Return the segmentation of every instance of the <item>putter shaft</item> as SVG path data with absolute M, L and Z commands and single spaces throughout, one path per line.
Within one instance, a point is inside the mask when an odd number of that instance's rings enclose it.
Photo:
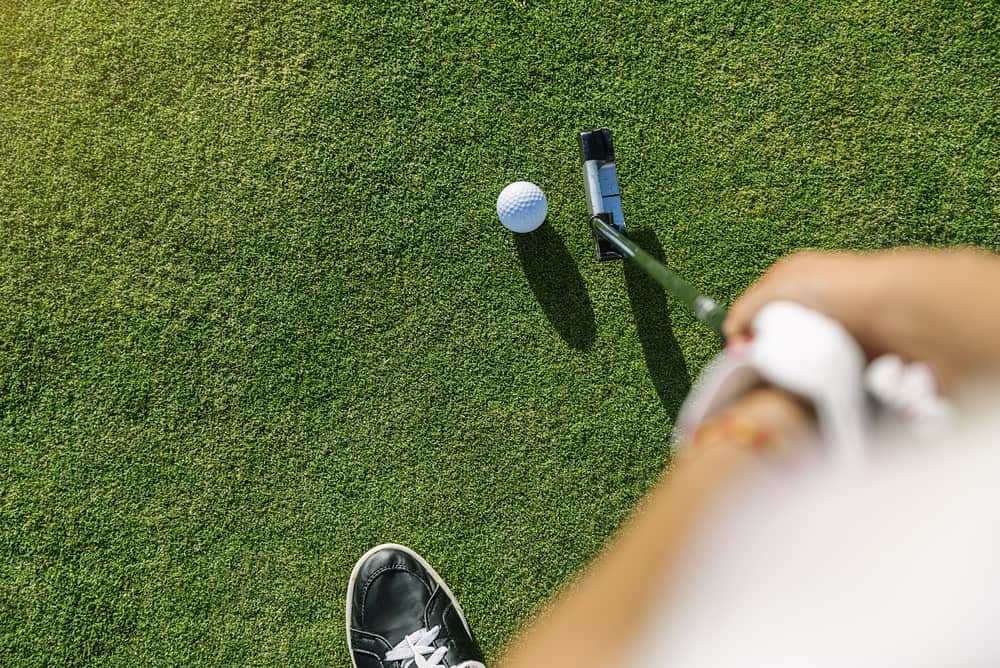
M 685 304 L 693 313 L 698 320 L 712 328 L 723 338 L 722 325 L 727 313 L 715 300 L 701 293 L 692 285 L 670 270 L 623 234 L 607 223 L 598 215 L 593 215 L 590 221 L 595 232 L 606 240 L 621 252 L 623 256 L 632 260 L 662 287 L 665 291 Z

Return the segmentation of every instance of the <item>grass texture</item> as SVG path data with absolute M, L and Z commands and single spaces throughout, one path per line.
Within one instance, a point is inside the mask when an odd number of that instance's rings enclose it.
M 423 553 L 454 586 L 488 656 L 494 657 L 522 623 L 598 550 L 663 468 L 678 405 L 719 341 L 629 266 L 593 261 L 576 145 L 578 131 L 606 125 L 614 129 L 626 217 L 636 239 L 709 294 L 729 303 L 776 258 L 800 248 L 877 248 L 900 244 L 997 246 L 1000 223 L 1000 37 L 996 7 L 989 2 L 868 0 L 616 2 L 203 0 L 6 0 L 0 4 L 0 665 L 348 665 L 343 615 L 346 580 L 355 559 L 376 542 L 403 542 Z M 492 207 L 503 184 L 522 179 L 537 182 L 549 196 L 549 221 L 535 234 L 515 237 L 499 226 Z

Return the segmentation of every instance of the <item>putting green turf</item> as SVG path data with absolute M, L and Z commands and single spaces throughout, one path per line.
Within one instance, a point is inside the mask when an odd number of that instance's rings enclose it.
M 1000 34 L 995 6 L 971 2 L 551 2 L 127 2 L 7 0 L 0 7 L 0 665 L 347 665 L 342 601 L 353 560 L 378 541 L 404 542 L 421 551 L 454 586 L 489 657 L 600 547 L 659 473 L 669 453 L 668 431 L 689 383 L 719 346 L 714 337 L 629 267 L 592 261 L 575 133 L 607 124 L 615 131 L 625 210 L 635 237 L 707 292 L 729 303 L 777 257 L 802 247 L 873 248 L 912 243 L 997 245 L 1000 222 Z M 494 220 L 494 198 L 505 183 L 523 178 L 537 182 L 549 195 L 550 219 L 538 233 L 515 239 Z

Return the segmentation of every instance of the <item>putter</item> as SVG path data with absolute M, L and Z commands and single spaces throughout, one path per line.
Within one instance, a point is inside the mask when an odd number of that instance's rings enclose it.
M 629 258 L 668 292 L 690 309 L 698 320 L 710 327 L 721 337 L 726 311 L 713 299 L 699 292 L 696 288 L 669 269 L 627 237 L 621 202 L 621 197 L 615 162 L 615 155 L 611 132 L 607 127 L 586 132 L 581 132 L 579 136 L 584 184 L 598 261 Z

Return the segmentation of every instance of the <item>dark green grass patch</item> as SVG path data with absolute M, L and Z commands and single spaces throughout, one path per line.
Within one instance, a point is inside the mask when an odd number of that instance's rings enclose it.
M 592 261 L 575 133 L 605 124 L 615 130 L 627 220 L 641 240 L 704 290 L 730 302 L 775 259 L 800 247 L 875 248 L 907 243 L 997 245 L 1000 210 L 1000 33 L 990 3 L 936 2 L 432 2 L 69 2 L 14 0 L 0 6 L 0 665 L 348 664 L 342 621 L 346 578 L 355 559 L 377 541 L 404 542 L 423 552 L 454 585 L 488 655 L 493 657 L 527 617 L 596 552 L 663 467 L 678 403 L 719 342 L 629 267 Z M 493 203 L 503 184 L 521 178 L 536 182 L 549 194 L 550 218 L 541 231 L 516 240 L 495 221 Z

